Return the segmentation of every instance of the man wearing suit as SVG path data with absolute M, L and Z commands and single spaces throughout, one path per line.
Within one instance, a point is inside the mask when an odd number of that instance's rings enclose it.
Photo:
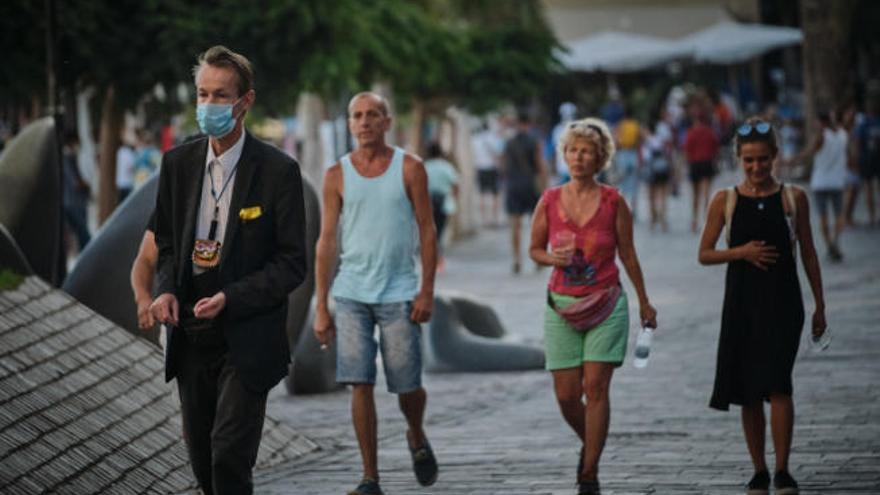
M 158 250 L 157 297 L 151 306 L 151 314 L 170 329 L 166 359 L 166 380 L 177 378 L 183 420 L 184 434 L 196 479 L 205 494 L 250 494 L 253 490 L 251 473 L 257 457 L 268 390 L 288 373 L 289 353 L 285 327 L 287 296 L 305 277 L 304 209 L 300 171 L 296 161 L 243 131 L 243 118 L 255 100 L 252 67 L 246 58 L 219 45 L 202 54 L 193 70 L 198 97 L 197 120 L 206 137 L 169 150 L 163 158 L 156 208 L 155 240 Z

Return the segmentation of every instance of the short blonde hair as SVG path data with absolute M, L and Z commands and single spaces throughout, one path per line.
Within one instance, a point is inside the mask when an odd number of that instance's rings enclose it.
M 596 118 L 590 117 L 568 123 L 560 136 L 557 145 L 557 153 L 564 157 L 566 147 L 572 143 L 575 139 L 585 139 L 590 142 L 595 146 L 599 160 L 601 164 L 600 170 L 606 168 L 610 165 L 616 149 L 610 130 L 607 125 L 603 120 Z

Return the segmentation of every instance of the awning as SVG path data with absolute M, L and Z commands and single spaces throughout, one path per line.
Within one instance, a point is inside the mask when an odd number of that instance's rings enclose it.
M 727 21 L 723 21 L 700 31 L 684 37 L 678 41 L 682 49 L 691 51 L 695 61 L 725 64 L 744 62 L 773 49 L 799 44 L 803 42 L 803 35 L 800 29 L 795 28 L 755 24 L 746 24 Z
M 575 40 L 566 45 L 568 52 L 558 54 L 559 58 L 568 69 L 587 72 L 602 71 L 617 73 L 639 71 L 666 64 L 675 60 L 689 60 L 700 63 L 732 64 L 746 61 L 774 49 L 803 43 L 802 31 L 796 28 L 722 21 L 704 29 L 676 40 L 616 31 L 606 31 Z
M 690 47 L 677 42 L 655 37 L 615 31 L 606 31 L 597 34 L 575 40 L 567 44 L 568 53 L 562 53 L 558 56 L 565 66 L 572 70 L 587 71 L 628 72 L 637 71 L 664 64 L 675 59 L 688 57 L 692 54 Z

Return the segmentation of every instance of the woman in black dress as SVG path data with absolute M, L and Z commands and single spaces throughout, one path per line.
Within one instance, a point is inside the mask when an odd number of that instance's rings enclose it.
M 770 401 L 772 437 L 776 454 L 774 482 L 777 494 L 798 494 L 797 484 L 788 472 L 788 461 L 792 437 L 794 415 L 791 374 L 804 321 L 804 309 L 797 272 L 795 246 L 800 245 L 800 253 L 815 301 L 811 332 L 818 338 L 826 329 L 820 269 L 812 239 L 807 196 L 801 189 L 780 183 L 772 176 L 772 166 L 778 151 L 774 129 L 769 123 L 753 118 L 737 129 L 735 148 L 738 161 L 744 173 L 744 180 L 734 188 L 717 192 L 711 202 L 700 244 L 699 261 L 703 264 L 728 263 L 726 285 L 714 389 L 710 404 L 715 409 L 728 410 L 730 403 L 742 405 L 742 421 L 746 442 L 756 473 L 748 485 L 748 495 L 768 494 L 770 479 L 765 460 L 765 419 L 763 401 Z M 727 229 L 728 249 L 716 249 L 717 239 Z

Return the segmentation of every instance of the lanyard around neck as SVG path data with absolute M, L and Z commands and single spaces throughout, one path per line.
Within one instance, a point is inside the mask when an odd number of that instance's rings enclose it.
M 238 163 L 233 167 L 223 184 L 218 194 L 217 192 L 213 176 L 213 167 L 216 165 L 222 166 L 216 157 L 209 165 L 209 176 L 211 187 L 211 195 L 214 200 L 214 204 L 213 217 L 211 223 L 208 239 L 215 240 L 219 216 L 219 204 L 222 197 L 235 174 Z

